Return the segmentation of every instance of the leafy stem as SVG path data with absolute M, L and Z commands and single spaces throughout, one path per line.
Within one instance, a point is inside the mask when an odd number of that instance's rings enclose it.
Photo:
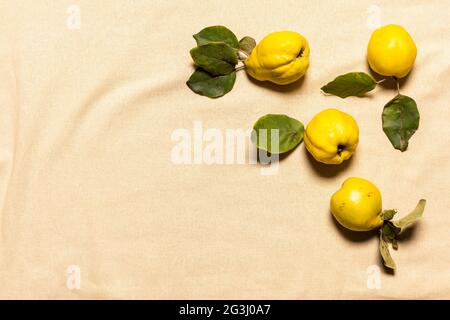
M 389 249 L 389 244 L 391 244 L 393 249 L 396 250 L 398 249 L 398 236 L 402 231 L 405 227 L 415 222 L 422 217 L 426 202 L 424 199 L 421 199 L 414 210 L 404 217 L 400 219 L 395 221 L 391 221 L 395 214 L 395 210 L 387 210 L 383 211 L 381 215 L 384 220 L 384 222 L 380 229 L 380 237 L 379 250 L 384 262 L 384 265 L 389 268 L 394 270 L 396 269 L 396 265 L 393 259 L 390 254 Z

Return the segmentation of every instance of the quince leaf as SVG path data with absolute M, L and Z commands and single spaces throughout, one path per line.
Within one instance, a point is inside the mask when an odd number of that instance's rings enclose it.
M 212 42 L 222 42 L 228 45 L 233 48 L 238 49 L 239 47 L 239 43 L 237 38 L 234 33 L 227 28 L 223 26 L 213 26 L 202 29 L 199 33 L 192 36 L 196 39 L 198 47 Z
M 401 228 L 394 225 L 393 224 L 393 223 L 389 221 L 385 221 L 381 229 L 381 232 L 384 238 L 390 241 L 394 240 L 401 231 Z
M 398 243 L 397 239 L 393 239 L 391 245 L 392 243 L 392 247 L 394 250 L 398 250 Z
M 251 37 L 246 36 L 239 41 L 239 49 L 246 53 L 248 55 L 250 55 L 256 45 L 256 40 Z
M 418 128 L 419 127 L 420 115 L 415 101 L 410 97 L 399 94 L 385 105 L 382 115 L 382 122 L 383 130 L 387 136 L 394 148 L 403 152 L 407 149 L 409 140 Z
M 384 262 L 384 265 L 389 268 L 394 270 L 396 269 L 396 265 L 395 262 L 390 254 L 388 244 L 383 238 L 382 234 L 380 232 L 379 249 L 379 250 Z
M 352 72 L 339 76 L 320 89 L 325 93 L 335 95 L 341 98 L 345 98 L 351 96 L 361 96 L 368 92 L 372 90 L 376 87 L 377 83 L 371 76 L 363 72 Z
M 423 216 L 424 209 L 425 207 L 426 201 L 425 199 L 421 199 L 414 210 L 410 213 L 404 217 L 396 221 L 392 221 L 393 225 L 399 228 L 403 228 L 413 223 L 419 219 Z
M 292 150 L 303 141 L 304 126 L 300 121 L 281 114 L 268 114 L 258 119 L 253 128 L 253 132 L 251 138 L 252 142 L 260 149 L 265 150 L 273 154 L 280 154 Z
M 188 87 L 193 91 L 198 94 L 212 98 L 220 97 L 231 91 L 234 85 L 236 78 L 236 72 L 233 72 L 226 75 L 218 76 L 214 76 L 205 71 L 201 69 L 197 69 L 191 76 L 187 82 Z
M 390 220 L 394 217 L 397 212 L 396 210 L 391 209 L 389 210 L 384 210 L 381 214 L 381 218 L 384 220 Z
M 191 49 L 190 53 L 194 62 L 196 65 L 209 73 L 214 76 L 222 75 L 226 75 L 231 73 L 235 71 L 235 66 L 238 62 L 237 50 L 224 43 L 208 43 Z

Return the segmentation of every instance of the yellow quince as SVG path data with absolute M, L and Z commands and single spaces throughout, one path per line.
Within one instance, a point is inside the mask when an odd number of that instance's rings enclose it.
M 417 50 L 415 43 L 407 31 L 401 26 L 390 24 L 374 31 L 371 37 L 368 45 L 367 54 L 368 61 L 371 69 L 381 75 L 388 76 L 394 76 L 398 78 L 403 78 L 409 73 L 412 68 L 416 58 Z
M 379 189 L 371 182 L 361 178 L 353 177 L 344 181 L 341 188 L 332 195 L 330 203 L 331 212 L 337 221 L 344 227 L 354 231 L 368 231 L 383 225 L 383 220 L 381 216 L 382 208 L 382 198 Z
M 327 109 L 318 113 L 309 123 L 305 131 L 304 140 L 306 148 L 317 161 L 327 164 L 340 164 L 345 160 L 349 159 L 356 149 L 359 139 L 359 129 L 357 124 L 352 116 L 336 109 Z
M 271 33 L 264 38 L 252 51 L 248 58 L 245 60 L 246 70 L 249 75 L 254 78 L 261 81 L 270 81 L 282 85 L 293 83 L 302 77 L 306 72 L 309 66 L 309 58 L 310 50 L 308 42 L 303 36 L 296 32 L 290 31 L 283 31 Z

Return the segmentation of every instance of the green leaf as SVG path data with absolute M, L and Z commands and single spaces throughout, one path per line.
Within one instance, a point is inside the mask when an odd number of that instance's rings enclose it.
M 220 97 L 231 91 L 234 85 L 236 78 L 236 72 L 233 72 L 227 75 L 219 76 L 213 76 L 201 69 L 197 69 L 191 76 L 187 82 L 187 84 L 191 90 L 198 94 L 212 98 Z
M 233 48 L 238 49 L 239 47 L 239 43 L 237 38 L 234 33 L 227 28 L 223 26 L 212 26 L 203 29 L 198 33 L 193 36 L 196 40 L 198 47 L 212 42 L 222 42 L 229 45 Z
M 392 221 L 394 225 L 399 228 L 403 228 L 413 223 L 419 219 L 423 216 L 424 209 L 425 207 L 426 201 L 425 199 L 421 199 L 414 210 L 406 216 L 396 221 Z
M 394 148 L 403 152 L 407 149 L 409 140 L 419 127 L 420 116 L 415 101 L 410 97 L 399 94 L 385 105 L 382 115 L 383 130 L 389 139 Z
M 398 211 L 394 210 L 390 209 L 392 210 L 384 210 L 381 214 L 382 219 L 385 220 L 390 220 L 394 217 L 397 212 Z
M 235 70 L 235 66 L 238 62 L 237 50 L 224 43 L 211 43 L 204 45 L 191 49 L 190 53 L 196 65 L 209 73 L 214 76 L 221 75 L 227 75 Z
M 384 240 L 382 235 L 380 233 L 379 250 L 384 262 L 384 265 L 389 268 L 394 270 L 396 269 L 396 265 L 395 262 L 390 254 L 388 246 L 388 243 Z
M 392 222 L 386 220 L 381 229 L 382 237 L 390 241 L 393 241 L 401 231 L 401 228 L 395 226 Z
M 284 153 L 293 149 L 303 140 L 304 126 L 300 121 L 281 114 L 267 114 L 257 120 L 253 127 L 255 134 L 252 134 L 252 142 L 260 149 L 262 149 L 274 154 Z
M 246 36 L 239 41 L 239 49 L 246 53 L 249 56 L 256 45 L 256 40 L 251 37 Z
M 398 243 L 397 239 L 393 239 L 391 245 L 392 243 L 392 247 L 394 250 L 398 250 Z
M 339 76 L 320 89 L 325 93 L 335 95 L 339 97 L 344 98 L 351 96 L 361 96 L 366 93 L 372 90 L 376 87 L 377 83 L 371 76 L 363 72 L 352 72 Z

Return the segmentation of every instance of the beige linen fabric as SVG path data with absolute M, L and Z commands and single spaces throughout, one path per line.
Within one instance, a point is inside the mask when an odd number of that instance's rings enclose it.
M 102 1 L 98 0 L 56 1 L 23 1 L 2 1 L 0 5 L 0 239 L 0 298 L 148 298 L 157 299 L 194 298 L 301 299 L 320 298 L 450 298 L 450 180 L 449 46 L 450 1 L 251 1 Z M 360 144 L 354 158 L 338 168 L 319 165 L 308 156 L 303 144 L 281 161 L 277 175 L 262 176 L 259 165 L 176 165 L 171 161 L 172 133 L 180 127 L 193 131 L 194 121 L 201 121 L 204 129 L 248 128 L 265 113 L 285 113 L 307 123 L 316 113 L 328 107 L 335 107 L 352 114 L 360 125 Z M 269 32 L 288 29 L 302 33 L 311 43 L 311 65 L 304 80 L 285 88 L 251 81 L 244 72 L 239 72 L 234 91 L 216 101 L 193 94 L 184 84 L 193 70 L 188 50 L 195 45 L 192 35 L 208 25 L 225 24 L 240 37 L 250 35 L 259 40 Z M 402 85 L 401 92 L 415 98 L 421 111 L 421 124 L 405 154 L 393 149 L 380 127 L 383 105 L 395 95 L 393 87 L 382 86 L 365 98 L 343 99 L 321 95 L 320 87 L 338 75 L 349 71 L 366 70 L 365 49 L 377 16 L 382 24 L 397 23 L 408 29 L 418 45 L 418 56 L 413 72 Z M 397 208 L 402 215 L 413 209 L 420 197 L 428 200 L 424 219 L 401 239 L 399 251 L 393 253 L 399 268 L 395 276 L 382 271 L 379 289 L 367 285 L 380 263 L 375 235 L 352 234 L 337 226 L 328 211 L 330 195 L 350 176 L 362 176 L 375 182 L 382 191 L 385 208 Z M 77 7 L 80 11 L 80 30 L 73 23 Z M 70 282 L 80 270 L 80 289 Z

